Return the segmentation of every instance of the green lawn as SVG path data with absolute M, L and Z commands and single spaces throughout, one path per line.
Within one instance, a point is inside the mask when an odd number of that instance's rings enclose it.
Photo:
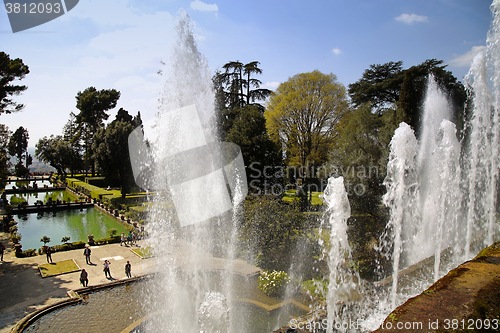
M 138 255 L 141 259 L 145 259 L 150 258 L 153 256 L 153 250 L 149 247 L 145 247 L 143 248 L 131 249 L 131 251 Z
M 79 271 L 80 269 L 73 259 L 72 259 L 62 261 L 44 264 L 38 266 L 40 273 L 43 278 L 47 277 Z
M 298 201 L 298 197 L 296 197 L 296 190 L 292 189 L 293 190 L 287 190 L 283 196 L 283 200 L 286 201 L 291 202 Z M 319 205 L 323 203 L 322 199 L 318 197 L 324 193 L 322 192 L 312 192 L 312 205 Z

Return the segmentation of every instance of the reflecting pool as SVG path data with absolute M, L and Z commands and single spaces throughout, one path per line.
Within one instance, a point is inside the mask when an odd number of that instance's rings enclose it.
M 39 241 L 43 236 L 47 236 L 51 238 L 50 246 L 61 244 L 62 237 L 70 236 L 70 242 L 81 241 L 87 241 L 90 234 L 94 235 L 94 239 L 104 238 L 109 236 L 107 231 L 112 228 L 117 229 L 117 235 L 127 231 L 127 226 L 117 221 L 112 217 L 101 212 L 94 207 L 80 209 L 66 210 L 34 214 L 16 215 L 14 217 L 18 224 L 18 230 L 22 237 L 21 242 L 23 250 L 40 248 L 43 244 Z

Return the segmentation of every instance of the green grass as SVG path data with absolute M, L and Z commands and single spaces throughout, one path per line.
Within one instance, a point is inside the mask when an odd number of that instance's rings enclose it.
M 80 269 L 73 259 L 72 259 L 62 261 L 44 264 L 38 266 L 40 273 L 43 278 L 47 277 L 79 271 Z
M 150 258 L 153 256 L 153 252 L 152 248 L 148 247 L 143 247 L 145 248 L 131 249 L 131 251 L 138 255 L 141 259 L 145 259 Z
M 297 196 L 296 195 L 296 190 L 292 189 L 293 190 L 287 190 L 284 195 L 283 198 L 284 201 L 292 202 L 297 201 L 299 200 Z M 312 192 L 312 205 L 321 205 L 323 202 L 321 198 L 318 197 L 324 193 L 322 192 Z

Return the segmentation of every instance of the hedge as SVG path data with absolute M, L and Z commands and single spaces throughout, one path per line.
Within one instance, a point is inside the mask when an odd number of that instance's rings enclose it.
M 88 196 L 91 196 L 92 198 L 99 199 L 103 197 L 104 196 L 112 195 L 112 193 L 99 187 L 92 185 L 74 178 L 66 178 L 67 183 L 69 187 L 75 190 L 83 193 Z

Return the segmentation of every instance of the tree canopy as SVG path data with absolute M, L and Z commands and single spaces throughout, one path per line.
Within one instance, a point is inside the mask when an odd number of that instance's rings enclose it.
M 29 69 L 27 65 L 25 65 L 21 59 L 11 59 L 9 55 L 4 52 L 0 52 L 0 115 L 3 113 L 9 114 L 13 112 L 21 111 L 24 107 L 24 105 L 14 101 L 11 97 L 18 95 L 27 89 L 27 86 L 23 85 L 15 85 L 11 83 L 15 80 L 21 80 L 29 73 Z
M 336 124 L 348 108 L 346 89 L 337 79 L 334 74 L 324 74 L 316 70 L 312 72 L 299 74 L 290 78 L 279 86 L 276 92 L 272 95 L 265 114 L 267 130 L 273 141 L 282 145 L 286 151 L 288 163 L 289 165 L 304 166 L 308 163 L 318 166 L 323 164 L 326 160 L 328 150 L 334 138 Z
M 79 163 L 80 157 L 77 150 L 73 149 L 69 141 L 65 140 L 62 136 L 58 135 L 58 136 L 51 135 L 50 137 L 44 137 L 40 139 L 36 145 L 36 149 L 35 154 L 39 160 L 50 165 L 55 168 L 60 175 L 65 178 L 67 169 L 71 169 Z
M 77 132 L 75 137 L 79 139 L 83 139 L 83 145 L 85 148 L 85 156 L 84 158 L 87 165 L 91 167 L 93 175 L 94 173 L 94 163 L 92 157 L 92 144 L 94 134 L 104 125 L 104 121 L 108 119 L 109 116 L 106 112 L 116 107 L 117 102 L 120 96 L 120 93 L 114 89 L 108 89 L 98 90 L 94 87 L 89 87 L 82 92 L 78 92 L 76 96 L 77 101 L 76 106 L 80 112 L 75 116 L 75 122 L 77 125 Z

